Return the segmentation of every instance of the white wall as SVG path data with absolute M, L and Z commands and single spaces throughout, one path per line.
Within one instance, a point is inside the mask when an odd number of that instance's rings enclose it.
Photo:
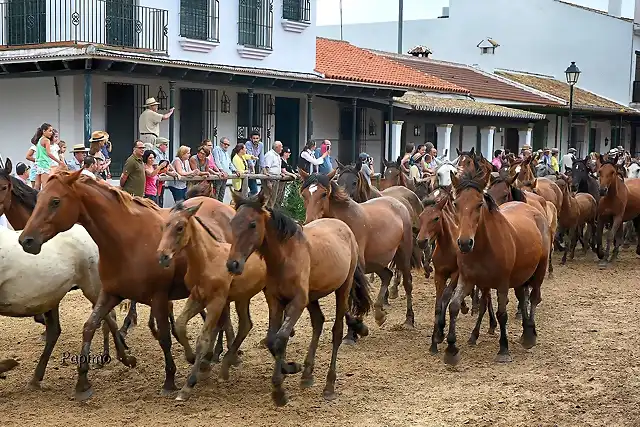
M 628 105 L 630 101 L 630 75 L 634 53 L 632 43 L 632 23 L 609 16 L 592 12 L 553 0 L 520 1 L 506 0 L 450 0 L 450 17 L 441 19 L 411 20 L 404 21 L 403 44 L 404 53 L 417 44 L 427 45 L 433 52 L 432 58 L 477 65 L 488 71 L 503 68 L 552 75 L 564 81 L 564 71 L 574 60 L 582 72 L 578 86 Z M 344 25 L 343 29 L 344 39 L 359 46 L 396 52 L 397 46 L 397 21 L 376 23 Z M 494 55 L 482 55 L 476 45 L 489 36 L 500 44 Z M 340 38 L 340 27 L 334 26 L 318 26 L 318 35 L 333 38 Z M 640 48 L 640 43 L 636 43 L 636 48 Z

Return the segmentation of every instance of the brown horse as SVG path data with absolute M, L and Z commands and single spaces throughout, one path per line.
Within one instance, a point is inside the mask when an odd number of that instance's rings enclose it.
M 507 318 L 508 289 L 514 288 L 522 310 L 523 333 L 521 343 L 526 348 L 531 348 L 536 344 L 535 310 L 540 301 L 540 289 L 545 276 L 551 247 L 547 219 L 539 210 L 521 202 L 509 202 L 499 208 L 491 196 L 484 192 L 490 176 L 476 164 L 476 174 L 465 173 L 459 178 L 453 174 L 452 178 L 456 194 L 455 203 L 460 231 L 457 236 L 459 281 L 449 307 L 450 317 L 448 344 L 444 359 L 445 363 L 456 365 L 460 357 L 456 342 L 455 326 L 461 303 L 475 283 L 484 293 L 496 288 L 498 296 L 498 308 L 497 315 L 500 328 L 500 350 L 496 360 L 503 362 L 510 360 L 506 330 Z M 527 313 L 527 296 L 525 289 L 527 285 L 531 287 L 531 310 Z
M 499 206 L 507 202 L 518 201 L 526 203 L 537 209 L 546 216 L 551 234 L 551 238 L 555 236 L 558 226 L 558 217 L 555 205 L 547 201 L 542 197 L 532 192 L 520 190 L 513 185 L 516 178 L 515 176 L 503 178 L 499 173 L 493 172 L 490 179 L 490 183 L 487 192 L 495 201 Z M 552 254 L 552 250 L 550 250 L 548 270 L 549 277 L 553 276 Z
M 617 157 L 606 159 L 600 154 L 598 172 L 601 198 L 598 204 L 597 224 L 598 228 L 596 242 L 598 256 L 601 260 L 599 264 L 600 268 L 606 268 L 607 264 L 614 261 L 617 257 L 622 240 L 622 236 L 617 235 L 622 229 L 621 225 L 627 221 L 633 221 L 636 233 L 640 232 L 640 179 L 632 179 L 625 181 L 626 171 L 622 165 L 617 165 Z M 611 224 L 607 237 L 606 250 L 602 252 L 602 237 L 605 224 Z M 612 240 L 615 246 L 610 260 L 609 253 Z M 640 238 L 636 248 L 636 254 L 640 255 Z
M 568 252 L 571 251 L 570 258 L 573 260 L 575 256 L 575 248 L 577 244 L 578 237 L 582 235 L 582 231 L 586 224 L 588 233 L 583 240 L 583 253 L 586 253 L 587 244 L 591 239 L 595 232 L 595 223 L 597 212 L 597 205 L 596 201 L 592 195 L 588 193 L 578 193 L 574 195 L 571 190 L 571 178 L 564 175 L 560 175 L 561 179 L 556 182 L 563 194 L 562 210 L 559 216 L 560 219 L 559 224 L 562 229 L 568 233 L 569 240 L 565 244 L 565 249 L 562 259 L 561 264 L 565 265 Z
M 383 161 L 384 166 L 383 177 L 380 182 L 380 191 L 395 186 L 401 186 L 406 187 L 413 191 L 415 190 L 414 183 L 402 169 L 401 164 L 401 157 L 399 157 L 396 162 L 384 160 Z
M 81 175 L 81 171 L 71 173 L 61 172 L 51 176 L 45 187 L 39 194 L 35 209 L 18 240 L 26 252 L 36 254 L 40 252 L 43 244 L 59 233 L 69 229 L 77 222 L 84 226 L 99 247 L 99 269 L 102 287 L 98 300 L 83 329 L 82 357 L 78 369 L 79 374 L 75 395 L 78 400 L 89 399 L 93 391 L 87 376 L 91 341 L 99 324 L 106 314 L 125 298 L 141 302 L 151 306 L 151 311 L 158 324 L 158 340 L 165 356 L 165 379 L 162 390 L 165 395 L 177 389 L 175 385 L 175 365 L 171 352 L 171 337 L 169 329 L 169 300 L 185 298 L 190 294 L 184 284 L 184 276 L 186 272 L 186 258 L 178 257 L 171 267 L 166 269 L 159 265 L 155 251 L 148 248 L 156 248 L 160 241 L 162 227 L 169 210 L 162 210 L 150 200 L 131 196 L 127 193 L 109 185 Z M 234 212 L 231 208 L 213 199 L 208 198 L 188 200 L 187 206 L 192 206 L 204 200 L 203 208 L 199 210 L 198 216 L 229 223 Z M 118 351 L 118 357 L 126 366 L 136 366 L 135 358 Z
M 559 187 L 552 181 L 544 177 L 536 178 L 531 165 L 532 161 L 532 156 L 521 162 L 511 165 L 510 169 L 509 176 L 515 176 L 516 180 L 514 185 L 519 188 L 524 189 L 542 196 L 546 200 L 554 204 L 559 215 L 562 209 L 563 194 Z
M 380 277 L 381 285 L 375 308 L 375 317 L 378 325 L 382 325 L 386 319 L 383 300 L 393 276 L 389 266 L 392 261 L 402 274 L 407 300 L 405 327 L 414 328 L 414 314 L 412 304 L 411 254 L 413 249 L 413 235 L 410 215 L 405 206 L 397 200 L 386 196 L 372 199 L 363 203 L 355 203 L 330 175 L 310 174 L 299 169 L 300 177 L 305 180 L 300 188 L 306 210 L 305 224 L 320 218 L 336 218 L 346 223 L 354 234 L 358 244 L 360 265 L 364 266 L 365 273 L 375 273 Z M 349 335 L 350 339 L 356 338 Z
M 430 350 L 431 354 L 437 354 L 438 350 L 437 345 L 444 340 L 444 329 L 446 325 L 445 314 L 453 291 L 458 283 L 457 248 L 456 239 L 458 232 L 456 213 L 451 202 L 452 196 L 448 189 L 437 189 L 428 197 L 423 200 L 424 209 L 420 217 L 421 227 L 418 237 L 418 242 L 421 247 L 431 247 L 435 245 L 435 249 L 431 257 L 435 268 L 434 279 L 436 291 L 434 325 Z M 489 334 L 494 334 L 497 324 L 490 297 L 483 308 L 489 307 L 490 321 Z M 473 346 L 479 335 L 480 324 L 484 311 L 479 316 L 480 321 L 476 325 L 469 341 Z M 449 285 L 445 286 L 448 279 L 450 279 Z
M 159 262 L 164 268 L 169 268 L 175 255 L 184 251 L 187 261 L 187 271 L 185 277 L 185 283 L 191 293 L 189 298 L 196 300 L 190 314 L 195 315 L 206 307 L 207 316 L 196 345 L 197 353 L 191 372 L 176 400 L 188 400 L 198 379 L 198 371 L 204 356 L 213 351 L 213 337 L 218 336 L 221 321 L 225 321 L 222 312 L 227 309 L 228 301 L 234 301 L 239 320 L 237 336 L 222 360 L 220 375 L 226 381 L 229 377 L 229 367 L 236 357 L 238 349 L 252 328 L 249 308 L 251 298 L 264 289 L 266 278 L 266 268 L 263 260 L 256 253 L 248 258 L 243 273 L 239 276 L 232 276 L 220 261 L 228 258 L 231 245 L 220 240 L 219 231 L 209 227 L 204 220 L 195 216 L 202 203 L 186 209 L 180 201 L 173 208 L 164 228 L 162 238 L 158 247 Z M 186 342 L 185 349 L 189 345 L 185 330 L 181 329 L 181 342 Z
M 312 385 L 316 350 L 325 319 L 318 300 L 334 292 L 336 296 L 336 309 L 332 338 L 332 356 L 323 395 L 328 400 L 335 399 L 336 364 L 338 350 L 342 340 L 344 317 L 356 331 L 365 325 L 355 326 L 356 321 L 351 315 L 358 317 L 365 315 L 369 311 L 371 303 L 366 278 L 358 263 L 358 246 L 355 236 L 344 222 L 334 219 L 320 219 L 302 227 L 279 210 L 266 207 L 264 194 L 262 190 L 257 196 L 247 199 L 236 192 L 232 193 L 237 212 L 231 223 L 234 239 L 226 265 L 231 274 L 241 275 L 248 259 L 255 251 L 264 259 L 267 270 L 267 280 L 265 294 L 269 310 L 269 323 L 267 345 L 275 360 L 272 382 L 272 399 L 279 407 L 286 404 L 287 398 L 283 385 L 284 375 L 300 372 L 299 364 L 285 362 L 287 343 L 292 330 L 305 307 L 309 311 L 313 332 L 308 352 L 305 359 L 301 385 L 307 387 Z

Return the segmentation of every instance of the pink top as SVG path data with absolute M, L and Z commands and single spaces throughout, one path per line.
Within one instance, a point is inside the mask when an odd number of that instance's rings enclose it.
M 208 167 L 212 170 L 216 170 L 217 168 L 214 159 L 213 154 L 210 154 L 207 159 L 208 159 Z
M 146 176 L 145 185 L 145 195 L 157 196 L 158 192 L 158 185 L 157 187 L 159 177 L 157 175 L 153 176 Z
M 498 157 L 494 157 L 492 161 L 492 163 L 497 169 L 501 169 L 502 165 L 501 159 Z

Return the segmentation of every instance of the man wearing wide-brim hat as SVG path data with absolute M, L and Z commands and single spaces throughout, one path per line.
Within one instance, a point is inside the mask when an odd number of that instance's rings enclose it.
M 66 163 L 70 171 L 77 171 L 83 169 L 83 163 L 84 159 L 89 151 L 89 148 L 85 147 L 84 144 L 74 144 L 71 151 L 73 158 Z
M 153 147 L 155 147 L 155 141 L 159 136 L 159 126 L 161 121 L 169 119 L 174 112 L 174 108 L 172 108 L 165 114 L 158 113 L 159 102 L 158 102 L 152 97 L 147 99 L 143 106 L 147 108 L 141 113 L 139 120 L 139 127 L 140 139 L 144 144 L 149 144 Z

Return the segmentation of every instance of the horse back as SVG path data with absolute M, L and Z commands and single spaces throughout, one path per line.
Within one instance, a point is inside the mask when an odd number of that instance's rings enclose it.
M 587 193 L 578 193 L 575 195 L 575 199 L 579 208 L 579 225 L 585 222 L 589 222 L 594 220 L 597 214 L 597 204 L 595 198 L 591 194 Z
M 626 186 L 627 190 L 627 201 L 623 218 L 623 221 L 628 221 L 640 216 L 640 179 L 629 179 L 621 185 Z
M 419 221 L 419 216 L 422 211 L 422 204 L 415 192 L 406 187 L 398 186 L 393 186 L 383 191 L 381 195 L 392 197 L 402 202 L 409 211 L 412 221 L 413 227 L 419 229 L 420 226 Z

